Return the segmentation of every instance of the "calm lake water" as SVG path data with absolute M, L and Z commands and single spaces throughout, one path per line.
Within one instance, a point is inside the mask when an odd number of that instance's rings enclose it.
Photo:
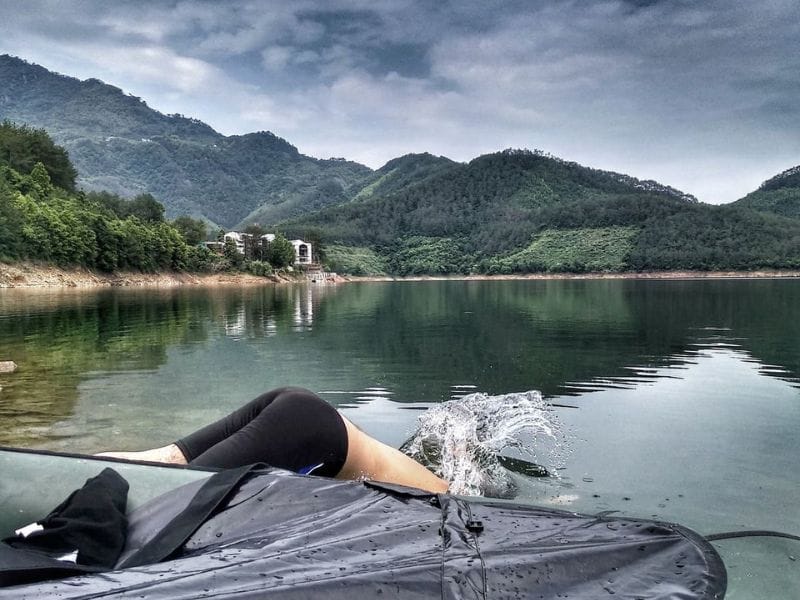
M 533 457 L 555 474 L 545 478 L 509 473 L 517 500 L 587 512 L 615 510 L 622 514 L 680 522 L 703 533 L 747 529 L 774 529 L 800 535 L 800 280 L 647 281 L 471 281 L 372 283 L 247 288 L 71 291 L 0 290 L 0 360 L 16 360 L 20 370 L 0 377 L 0 444 L 86 452 L 159 446 L 221 415 L 264 390 L 281 385 L 301 385 L 319 392 L 364 430 L 397 447 L 414 432 L 418 417 L 431 407 L 476 392 L 498 395 L 539 390 L 551 406 L 543 415 L 554 428 L 554 438 L 523 430 L 518 439 L 523 451 L 509 449 L 509 456 Z M 781 539 L 749 538 L 717 543 L 730 571 L 729 599 L 800 598 L 800 542 Z

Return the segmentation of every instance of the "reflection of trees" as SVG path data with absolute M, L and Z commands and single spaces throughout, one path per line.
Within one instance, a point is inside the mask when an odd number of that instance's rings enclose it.
M 380 364 L 382 371 L 373 374 L 390 386 L 393 369 L 410 399 L 445 397 L 449 385 L 471 383 L 489 393 L 538 388 L 547 394 L 563 394 L 570 384 L 611 378 L 623 384 L 626 379 L 646 377 L 648 369 L 689 361 L 697 343 L 710 336 L 702 328 L 730 329 L 730 338 L 763 363 L 783 366 L 789 373 L 783 378 L 796 380 L 800 372 L 800 288 L 793 281 L 609 281 L 540 281 L 413 283 L 394 285 L 347 285 L 329 302 L 323 301 L 318 312 L 320 323 L 325 319 L 326 339 L 334 339 L 338 350 L 370 358 L 358 367 L 366 370 Z M 424 380 L 413 381 L 397 371 L 410 362 L 418 366 Z M 638 373 L 630 371 L 632 366 L 642 368 Z
M 0 417 L 4 426 L 0 433 L 0 444 L 25 444 L 27 439 L 40 439 L 44 430 L 73 414 L 79 394 L 78 387 L 88 376 L 97 377 L 106 372 L 156 370 L 167 362 L 167 351 L 172 346 L 206 341 L 215 326 L 226 335 L 251 338 L 285 335 L 312 327 L 318 291 L 311 294 L 308 286 L 265 286 L 261 287 L 202 289 L 122 289 L 49 291 L 7 290 L 0 294 L 0 359 L 14 360 L 20 365 L 17 374 L 0 376 Z
M 636 302 L 647 317 L 643 327 L 657 331 L 666 317 L 685 328 L 689 343 L 726 342 L 739 346 L 762 364 L 782 367 L 785 372 L 780 378 L 792 382 L 800 381 L 800 286 L 797 281 L 764 279 L 745 281 L 718 280 L 714 281 L 653 282 L 639 290 Z M 718 330 L 703 331 L 710 327 Z
M 334 290 L 332 286 L 290 285 L 284 286 L 254 287 L 250 288 L 213 290 L 212 311 L 214 319 L 223 322 L 225 334 L 232 337 L 240 337 L 254 339 L 295 331 L 311 330 L 314 324 L 316 307 L 319 303 L 321 297 Z
M 453 384 L 475 384 L 481 391 L 500 392 L 539 389 L 552 394 L 565 382 L 603 374 L 620 367 L 620 351 L 631 338 L 631 311 L 622 291 L 611 286 L 573 285 L 568 282 L 476 282 L 424 282 L 385 286 L 348 286 L 331 302 L 322 302 L 319 320 L 339 314 L 364 315 L 364 318 L 332 319 L 325 329 L 338 328 L 336 332 L 327 332 L 341 350 L 371 358 L 364 366 L 377 365 L 390 372 L 410 362 L 423 374 L 417 381 L 400 375 L 405 398 L 413 400 L 447 398 Z
M 245 288 L 83 291 L 51 293 L 6 291 L 0 294 L 0 359 L 16 360 L 19 372 L 0 376 L 0 418 L 4 424 L 0 444 L 23 443 L 74 412 L 80 383 L 109 371 L 158 369 L 166 363 L 168 347 L 208 341 L 209 337 L 225 335 L 260 341 L 251 350 L 293 383 L 324 384 L 335 377 L 345 384 L 381 385 L 395 392 L 394 401 L 432 401 L 449 398 L 452 386 L 469 384 L 490 393 L 538 389 L 549 396 L 594 386 L 621 385 L 655 374 L 657 368 L 690 360 L 701 347 L 721 341 L 733 344 L 762 364 L 779 366 L 785 371 L 764 373 L 797 383 L 800 376 L 800 286 L 797 281 L 478 281 L 370 283 L 329 286 L 270 286 Z
M 18 362 L 19 372 L 3 378 L 0 411 L 4 425 L 0 437 L 0 443 L 9 444 L 24 442 L 25 431 L 36 431 L 70 415 L 78 396 L 78 385 L 89 372 L 156 369 L 166 361 L 166 350 L 171 344 L 201 341 L 207 338 L 206 322 L 195 317 L 203 310 L 189 295 L 167 291 L 102 290 L 48 294 L 5 292 L 0 297 L 0 335 L 4 355 Z

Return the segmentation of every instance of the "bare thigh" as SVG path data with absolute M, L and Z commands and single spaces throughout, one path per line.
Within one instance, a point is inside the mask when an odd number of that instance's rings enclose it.
M 342 416 L 348 435 L 348 451 L 345 463 L 336 478 L 361 480 L 368 479 L 413 487 L 437 493 L 445 493 L 448 488 L 448 483 L 403 453 L 371 437 L 359 429 L 348 420 Z

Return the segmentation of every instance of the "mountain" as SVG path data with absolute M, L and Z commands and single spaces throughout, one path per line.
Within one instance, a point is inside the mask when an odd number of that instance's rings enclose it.
M 446 157 L 436 157 L 427 152 L 419 154 L 409 154 L 392 160 L 360 182 L 349 190 L 349 200 L 364 201 L 389 194 L 398 192 L 417 183 L 430 176 L 453 167 L 459 164 Z
M 291 226 L 321 226 L 333 241 L 350 244 L 388 244 L 401 236 L 458 237 L 469 249 L 491 254 L 517 248 L 526 242 L 541 223 L 572 218 L 562 210 L 567 206 L 572 215 L 585 213 L 591 207 L 602 207 L 601 212 L 623 204 L 649 203 L 672 207 L 696 203 L 694 197 L 650 181 L 641 181 L 625 175 L 592 169 L 547 155 L 539 151 L 508 150 L 482 156 L 466 164 L 430 157 L 423 164 L 427 172 L 416 171 L 417 177 L 392 177 L 399 168 L 420 160 L 413 155 L 392 161 L 371 176 L 374 181 L 360 190 L 352 201 L 292 221 Z M 597 226 L 605 219 L 597 214 Z
M 476 158 L 468 164 L 440 162 L 426 177 L 410 180 L 400 188 L 380 190 L 378 172 L 372 175 L 376 183 L 364 187 L 352 200 L 284 223 L 285 231 L 299 234 L 313 227 L 330 246 L 333 266 L 341 271 L 398 273 L 402 274 L 467 272 L 606 271 L 675 269 L 717 269 L 796 268 L 800 265 L 800 222 L 739 207 L 705 205 L 674 188 L 616 173 L 592 169 L 536 151 L 508 150 Z
M 227 228 L 237 225 L 252 215 L 285 219 L 347 199 L 343 192 L 371 174 L 373 170 L 357 163 L 338 159 L 320 160 L 302 155 L 291 144 L 267 131 L 238 136 L 224 136 L 200 121 L 179 115 L 165 115 L 151 108 L 141 99 L 96 79 L 83 81 L 55 73 L 12 56 L 2 55 L 0 59 L 0 119 L 45 129 L 57 143 L 65 147 L 79 174 L 78 185 L 86 190 L 108 190 L 128 197 L 148 191 L 164 204 L 169 216 L 188 214 Z
M 465 164 L 429 154 L 411 154 L 394 159 L 376 171 L 343 159 L 319 160 L 302 155 L 292 144 L 268 132 L 225 137 L 200 121 L 153 111 L 144 101 L 97 80 L 80 81 L 6 55 L 0 57 L 0 118 L 44 129 L 67 150 L 79 173 L 78 186 L 130 195 L 149 192 L 165 204 L 169 217 L 185 213 L 231 229 L 252 223 L 280 226 L 288 235 L 309 236 L 324 243 L 334 268 L 354 272 L 422 273 L 650 270 L 800 268 L 799 167 L 782 173 L 731 206 L 709 206 L 671 187 L 613 172 L 592 169 L 536 151 L 510 150 L 481 156 Z
M 796 218 L 800 218 L 800 166 L 795 166 L 766 181 L 756 190 L 732 204 L 740 207 L 747 208 L 762 212 Z

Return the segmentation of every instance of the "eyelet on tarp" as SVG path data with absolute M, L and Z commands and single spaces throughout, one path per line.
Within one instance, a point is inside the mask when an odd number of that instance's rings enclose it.
M 484 526 L 482 520 L 472 519 L 466 522 L 465 525 L 466 528 L 474 533 L 479 533 L 484 530 Z

